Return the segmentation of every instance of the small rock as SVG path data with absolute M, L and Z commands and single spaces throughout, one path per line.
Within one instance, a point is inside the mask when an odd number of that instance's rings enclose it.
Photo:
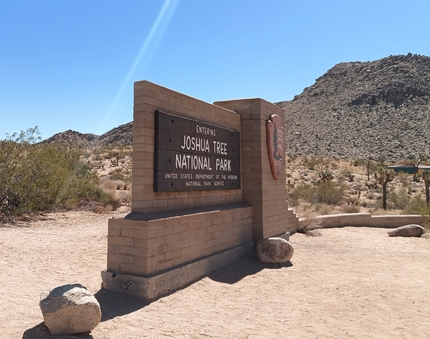
M 101 319 L 101 311 L 100 306 L 97 300 L 86 288 L 79 284 L 70 284 L 56 287 L 50 291 L 42 293 L 39 304 L 42 312 L 45 324 L 53 335 L 82 333 L 91 331 L 98 325 Z
M 424 233 L 424 229 L 421 225 L 410 224 L 411 225 L 407 225 L 396 228 L 388 231 L 388 235 L 391 236 L 415 237 L 419 237 Z
M 257 257 L 260 262 L 267 263 L 284 263 L 288 262 L 292 258 L 294 251 L 293 246 L 286 240 L 282 238 L 276 237 L 271 237 L 273 238 L 264 239 L 257 242 L 256 250 L 257 252 Z

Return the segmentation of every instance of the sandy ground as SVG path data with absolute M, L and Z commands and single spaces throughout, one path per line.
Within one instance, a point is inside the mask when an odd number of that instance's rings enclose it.
M 251 254 L 219 270 L 186 288 L 150 304 L 125 296 L 100 289 L 100 271 L 106 267 L 106 251 L 107 219 L 113 216 L 79 212 L 69 212 L 60 214 L 47 214 L 43 220 L 18 227 L 0 226 L 0 266 L 3 280 L 0 285 L 0 338 L 44 338 L 46 331 L 38 304 L 40 292 L 61 284 L 81 283 L 97 296 L 102 308 L 103 316 L 101 323 L 92 332 L 79 338 L 122 338 L 387 338 L 430 338 L 430 240 L 422 238 L 389 238 L 384 229 L 350 227 L 321 230 L 321 236 L 313 237 L 297 234 L 291 237 L 295 252 L 290 264 L 279 267 L 272 267 L 256 262 Z M 78 338 L 77 336 L 63 336 L 60 338 Z

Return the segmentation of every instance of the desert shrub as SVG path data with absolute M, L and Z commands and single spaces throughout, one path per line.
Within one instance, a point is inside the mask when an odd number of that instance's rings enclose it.
M 414 196 L 410 201 L 408 205 L 403 209 L 402 213 L 405 214 L 421 214 L 421 212 L 427 208 L 425 200 L 422 197 L 418 196 Z
M 393 209 L 402 210 L 406 208 L 410 202 L 410 196 L 409 196 L 407 191 L 404 187 L 395 191 L 390 192 L 389 196 L 388 194 L 387 205 L 388 209 Z
M 345 204 L 343 205 L 342 206 L 342 211 L 345 213 L 358 213 L 360 212 L 360 208 L 359 205 L 353 204 Z
M 318 186 L 316 188 L 313 197 L 314 202 L 316 202 L 335 205 L 340 203 L 342 201 L 344 194 L 344 187 L 333 182 L 323 182 Z
M 423 227 L 425 227 L 426 231 L 426 232 L 430 232 L 430 205 L 427 205 L 425 199 L 419 196 L 414 196 L 411 200 L 407 207 L 401 212 L 404 214 L 420 214 L 423 216 L 424 220 Z
M 67 149 L 63 146 L 43 143 L 37 143 L 37 136 L 38 132 L 37 127 L 20 133 L 9 136 L 4 140 L 0 140 L 0 215 L 5 216 L 21 215 L 27 213 L 43 211 L 61 207 L 69 208 L 82 199 L 98 199 L 98 194 L 96 185 L 97 179 L 95 175 L 86 164 L 80 161 L 80 151 Z
M 329 182 L 333 180 L 334 178 L 333 173 L 327 168 L 318 173 L 319 178 L 324 182 Z
M 311 157 L 306 161 L 306 165 L 309 170 L 315 170 L 316 166 L 323 164 L 324 164 L 324 159 L 315 157 Z
M 403 188 L 404 187 L 409 187 L 410 183 L 407 173 L 400 171 L 402 172 L 397 173 L 396 178 L 397 179 L 401 182 Z
M 100 181 L 99 186 L 104 192 L 108 192 L 113 194 L 114 193 L 112 192 L 117 190 L 117 183 L 114 181 L 110 179 L 104 179 Z
M 125 182 L 122 180 L 115 180 L 114 182 L 116 185 L 116 189 L 119 190 L 125 190 Z
M 354 176 L 353 172 L 349 169 L 344 169 L 340 171 L 340 180 L 344 181 L 345 180 L 350 181 L 348 182 L 353 182 L 354 180 Z
M 316 186 L 305 183 L 300 184 L 289 192 L 288 197 L 294 201 L 301 199 L 314 204 L 322 203 L 326 204 L 335 205 L 341 202 L 343 198 L 344 194 L 344 187 L 334 182 L 329 181 L 327 182 L 322 182 Z
M 294 154 L 287 155 L 288 159 L 287 157 L 287 161 L 288 163 L 295 162 L 298 158 L 298 156 Z
M 301 199 L 307 200 L 307 198 L 312 187 L 310 184 L 305 183 L 301 183 L 288 191 L 287 194 L 289 203 L 293 206 L 297 206 L 299 202 L 300 198 Z
M 111 179 L 114 180 L 131 181 L 131 173 L 129 170 L 125 170 L 121 168 L 118 168 L 109 173 Z
M 324 204 L 325 203 L 321 204 L 317 204 L 315 207 L 315 211 L 319 213 L 319 215 L 328 215 L 332 213 L 333 209 L 334 208 L 330 205 Z
M 126 184 L 124 181 L 120 180 L 112 180 L 107 178 L 103 178 L 100 182 L 99 187 L 105 191 L 106 192 L 120 190 L 125 190 L 126 188 Z
M 339 163 L 335 161 L 331 161 L 330 164 L 330 168 L 334 169 L 335 170 L 339 168 Z
M 298 232 L 301 233 L 306 234 L 307 232 L 321 228 L 320 220 L 316 219 L 315 213 L 310 210 L 306 211 L 305 210 L 303 217 L 299 219 L 299 223 Z
M 96 147 L 91 150 L 93 155 L 93 160 L 98 161 L 104 160 L 103 159 L 103 155 L 102 157 L 103 151 L 104 150 L 100 147 Z
M 115 192 L 114 197 L 117 200 L 123 203 L 130 203 L 131 201 L 131 191 L 129 190 L 119 190 Z
M 366 160 L 362 159 L 357 159 L 352 161 L 352 165 L 355 167 L 361 166 L 365 166 L 366 164 Z
M 430 232 L 430 206 L 426 206 L 428 207 L 422 209 L 420 212 L 424 219 L 423 225 L 422 225 L 426 230 L 426 232 Z
M 113 195 L 107 192 L 105 192 L 101 189 L 97 187 L 94 192 L 94 200 L 99 202 L 106 206 L 110 206 L 114 209 L 118 208 L 120 206 L 120 202 L 118 198 Z

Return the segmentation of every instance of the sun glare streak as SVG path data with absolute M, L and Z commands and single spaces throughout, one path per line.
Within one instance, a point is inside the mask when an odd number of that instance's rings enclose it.
M 104 128 L 107 122 L 124 92 L 126 88 L 128 88 L 133 75 L 145 55 L 149 58 L 150 51 L 149 50 L 150 46 L 155 51 L 156 46 L 161 39 L 174 12 L 179 0 L 166 0 L 163 5 L 142 46 L 120 87 L 107 112 L 100 125 L 100 129 Z M 103 131 L 103 133 L 107 131 Z

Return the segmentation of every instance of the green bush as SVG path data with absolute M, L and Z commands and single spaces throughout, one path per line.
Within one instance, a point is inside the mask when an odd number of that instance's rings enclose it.
M 36 143 L 40 139 L 36 137 L 38 132 L 37 127 L 20 133 L 9 136 L 4 140 L 0 140 L 0 216 L 11 216 L 73 206 L 81 199 L 97 199 L 98 195 L 96 186 L 98 179 L 88 166 L 79 160 L 81 154 L 76 150 L 71 150 L 59 145 Z

